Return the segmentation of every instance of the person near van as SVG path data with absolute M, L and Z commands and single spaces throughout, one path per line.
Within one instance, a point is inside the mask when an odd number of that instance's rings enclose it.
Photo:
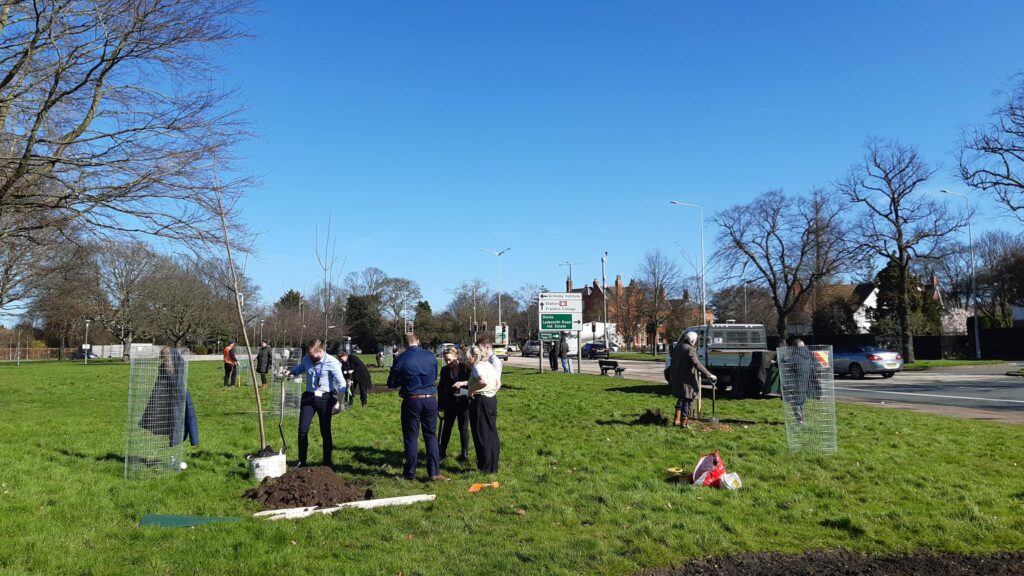
M 565 333 L 562 333 L 559 341 L 557 345 L 558 347 L 558 356 L 561 362 L 562 368 L 564 373 L 568 374 L 572 374 L 571 362 L 569 356 L 569 348 Z
M 261 383 L 261 387 L 265 389 L 268 388 L 267 374 L 272 368 L 272 360 L 271 349 L 266 340 L 261 341 L 261 346 L 257 354 L 256 363 L 256 372 L 260 375 Z
M 332 417 L 343 409 L 341 401 L 347 388 L 339 360 L 326 353 L 321 340 L 312 340 L 306 347 L 307 352 L 298 365 L 286 371 L 289 376 L 306 375 L 306 389 L 300 399 L 300 415 L 298 439 L 299 457 L 296 467 L 301 467 L 306 464 L 308 452 L 308 433 L 314 415 L 317 415 L 323 446 L 323 465 L 331 467 L 333 463 L 332 455 L 333 447 L 331 424 Z
M 707 377 L 713 386 L 718 380 L 699 360 L 695 345 L 697 338 L 697 334 L 691 331 L 684 334 L 682 340 L 676 347 L 670 367 L 669 384 L 670 392 L 677 400 L 673 425 L 683 428 L 690 428 L 688 421 L 691 415 L 693 399 L 697 398 L 701 391 L 701 376 Z

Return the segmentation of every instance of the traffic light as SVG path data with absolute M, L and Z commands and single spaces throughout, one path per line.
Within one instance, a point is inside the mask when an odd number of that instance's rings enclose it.
M 488 327 L 487 326 L 487 322 L 485 321 L 483 321 L 482 326 L 482 330 L 485 332 L 487 332 Z
M 473 333 L 477 333 L 479 327 L 478 322 L 474 321 L 472 325 L 472 327 Z

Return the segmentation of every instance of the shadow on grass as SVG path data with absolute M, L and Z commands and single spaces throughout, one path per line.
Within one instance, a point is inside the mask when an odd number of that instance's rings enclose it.
M 99 462 L 115 462 L 124 463 L 124 455 L 110 452 L 101 456 L 95 455 L 90 455 L 75 451 L 71 451 L 66 449 L 58 449 L 57 453 L 61 454 L 68 457 L 84 460 L 91 460 Z
M 351 459 L 362 466 L 358 466 L 350 463 L 335 463 L 333 470 L 357 476 L 374 476 L 386 478 L 394 478 L 401 475 L 404 464 L 404 452 L 396 450 L 375 448 L 366 446 L 341 449 L 351 451 Z M 425 464 L 425 456 L 421 454 L 421 465 Z M 339 450 L 339 446 L 335 446 L 335 451 Z

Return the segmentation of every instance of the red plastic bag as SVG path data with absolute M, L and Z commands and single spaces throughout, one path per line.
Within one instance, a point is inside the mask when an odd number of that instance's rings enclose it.
M 722 460 L 717 450 L 710 454 L 706 454 L 702 456 L 694 468 L 693 477 L 693 483 L 699 485 L 714 487 L 718 487 L 722 476 L 726 473 L 726 469 Z

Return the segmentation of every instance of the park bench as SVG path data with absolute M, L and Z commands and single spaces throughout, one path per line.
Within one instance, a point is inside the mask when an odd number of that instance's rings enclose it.
M 602 375 L 608 375 L 609 371 L 614 371 L 615 377 L 622 377 L 622 373 L 627 369 L 624 367 L 620 367 L 617 361 L 613 360 L 599 360 L 599 365 Z

